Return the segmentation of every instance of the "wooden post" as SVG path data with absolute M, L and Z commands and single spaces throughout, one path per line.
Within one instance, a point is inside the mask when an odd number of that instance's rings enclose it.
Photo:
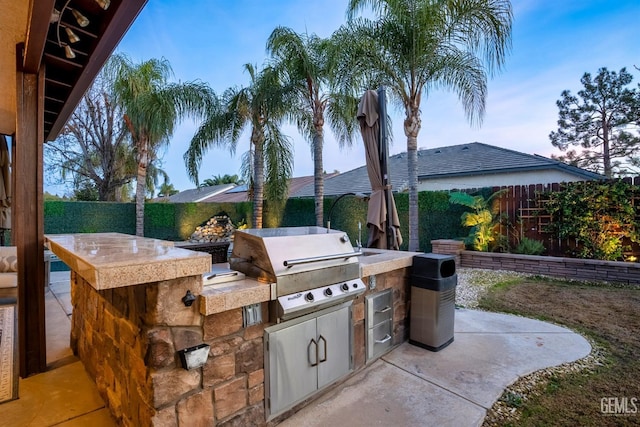
M 23 378 L 46 370 L 45 302 L 44 289 L 44 233 L 43 210 L 43 153 L 44 131 L 44 67 L 37 74 L 23 73 L 18 66 L 17 77 L 17 117 L 13 166 L 13 203 L 12 207 L 13 243 L 17 246 L 18 268 L 18 315 L 20 367 L 20 374 Z

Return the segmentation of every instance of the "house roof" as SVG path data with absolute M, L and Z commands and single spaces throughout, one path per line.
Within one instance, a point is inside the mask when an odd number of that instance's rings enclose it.
M 243 185 L 234 188 L 223 193 L 214 195 L 202 201 L 205 202 L 228 203 L 234 203 L 248 201 L 247 186 Z M 289 197 L 300 197 L 296 194 L 302 189 L 306 189 L 309 185 L 313 190 L 314 176 L 305 176 L 301 177 L 291 178 L 289 182 Z M 338 175 L 338 173 L 332 173 L 330 174 L 324 174 L 325 180 Z
M 248 188 L 246 184 L 244 184 L 235 187 L 222 193 L 218 193 L 207 198 L 201 201 L 208 203 L 214 202 L 219 203 L 236 203 L 248 201 Z
M 237 186 L 234 184 L 224 184 L 220 185 L 200 187 L 183 191 L 171 196 L 166 200 L 171 203 L 178 203 L 201 202 L 206 201 L 205 199 L 232 189 Z
M 598 179 L 603 179 L 604 176 L 551 159 L 542 156 L 529 154 L 477 142 L 430 149 L 423 149 L 418 151 L 418 173 L 419 181 L 455 176 L 469 176 L 543 170 L 559 170 L 585 180 Z M 371 188 L 365 165 L 355 169 L 327 179 L 324 186 L 325 195 L 330 196 L 340 195 L 346 192 L 363 193 L 371 193 Z M 403 152 L 389 157 L 389 174 L 394 192 L 408 185 L 407 152 Z M 300 190 L 294 197 L 313 197 L 314 193 L 312 184 Z

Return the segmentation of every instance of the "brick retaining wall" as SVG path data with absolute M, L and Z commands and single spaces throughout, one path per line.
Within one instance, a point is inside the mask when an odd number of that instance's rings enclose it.
M 464 249 L 464 243 L 456 240 L 434 240 L 432 242 L 433 253 L 456 255 L 456 264 L 461 267 L 516 271 L 524 273 L 537 274 L 570 280 L 602 281 L 636 285 L 640 284 L 640 264 L 636 263 L 572 258 L 527 255 L 470 251 Z

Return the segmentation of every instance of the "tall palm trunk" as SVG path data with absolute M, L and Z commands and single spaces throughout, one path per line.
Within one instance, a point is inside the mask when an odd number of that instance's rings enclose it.
M 314 114 L 314 125 L 315 133 L 313 139 L 314 173 L 315 212 L 316 218 L 316 226 L 323 227 L 324 219 L 324 191 L 323 156 L 324 132 L 323 128 L 324 122 L 323 111 L 323 107 L 317 103 Z
M 138 161 L 136 187 L 136 236 L 144 236 L 144 215 L 146 187 L 146 179 L 148 163 L 148 141 L 146 137 L 142 137 L 138 144 Z
M 419 221 L 418 198 L 417 146 L 417 138 L 421 126 L 420 111 L 418 106 L 414 104 L 407 107 L 407 116 L 404 122 L 404 131 L 407 138 L 407 153 L 408 165 L 409 187 L 409 236 L 408 251 L 419 251 Z
M 265 140 L 263 132 L 254 128 L 252 131 L 252 139 L 254 146 L 254 166 L 253 211 L 253 227 L 258 229 L 262 228 L 263 222 L 264 189 L 264 142 Z

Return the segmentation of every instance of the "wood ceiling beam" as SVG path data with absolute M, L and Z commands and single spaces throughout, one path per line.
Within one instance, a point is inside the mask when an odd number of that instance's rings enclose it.
M 56 138 L 71 115 L 84 94 L 108 58 L 148 0 L 128 0 L 120 3 L 118 7 L 103 34 L 99 35 L 98 42 L 95 49 L 90 55 L 90 59 L 65 102 L 49 133 L 45 136 L 46 140 L 50 141 Z M 116 6 L 115 2 L 112 2 L 111 7 Z
M 54 8 L 55 0 L 32 0 L 28 27 L 22 66 L 25 73 L 37 73 L 40 68 L 49 27 L 49 22 Z

